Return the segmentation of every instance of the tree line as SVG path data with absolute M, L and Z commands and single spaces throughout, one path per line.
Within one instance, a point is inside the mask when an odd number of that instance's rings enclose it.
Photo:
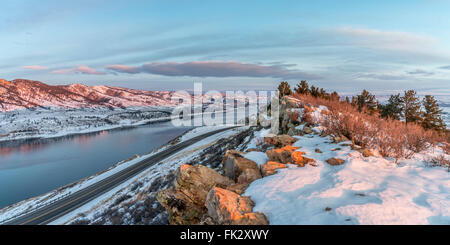
M 447 131 L 446 126 L 442 118 L 442 112 L 434 96 L 426 95 L 421 101 L 415 90 L 408 90 L 401 94 L 390 95 L 386 104 L 380 104 L 375 95 L 364 89 L 361 93 L 350 98 L 346 95 L 344 101 L 356 107 L 358 111 L 367 113 L 373 115 L 377 115 L 383 118 L 389 118 L 403 121 L 406 123 L 415 123 L 420 125 L 426 129 L 432 129 L 441 132 Z M 306 95 L 329 100 L 342 100 L 337 92 L 328 93 L 325 89 L 310 85 L 304 80 L 297 84 L 293 91 L 288 82 L 282 81 L 278 87 L 280 97 L 293 94 L 293 92 L 299 94 Z

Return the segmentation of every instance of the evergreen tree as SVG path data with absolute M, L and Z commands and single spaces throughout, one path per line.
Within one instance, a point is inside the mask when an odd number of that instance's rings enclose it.
M 358 109 L 360 112 L 365 108 L 370 112 L 368 113 L 373 114 L 377 109 L 377 104 L 378 104 L 375 98 L 375 95 L 371 94 L 366 90 L 364 89 L 362 93 L 359 95 L 357 95 L 356 102 Z
M 322 98 L 326 98 L 327 96 L 327 95 L 326 91 L 322 88 L 320 88 L 319 93 L 319 97 Z
M 446 126 L 442 119 L 442 110 L 440 109 L 434 96 L 428 95 L 426 95 L 423 99 L 423 105 L 425 110 L 422 115 L 422 126 L 427 129 L 433 129 L 439 131 L 444 131 L 446 128 Z
M 304 80 L 303 80 L 298 84 L 297 85 L 296 89 L 295 87 L 295 92 L 299 94 L 309 94 L 310 92 L 308 83 Z
M 388 117 L 394 119 L 400 120 L 402 116 L 403 110 L 402 106 L 403 102 L 403 98 L 398 94 L 396 95 L 391 95 L 386 105 L 381 105 L 380 103 L 379 109 L 381 110 L 380 115 L 381 113 L 381 117 L 388 118 Z
M 417 123 L 421 123 L 422 118 L 421 117 L 422 113 L 421 110 L 421 106 L 419 98 L 416 96 L 416 92 L 413 90 L 409 90 L 404 92 L 404 96 L 402 97 L 403 103 L 403 111 L 406 124 L 407 123 L 415 122 Z
M 278 87 L 279 93 L 280 98 L 286 95 L 291 95 L 292 93 L 292 91 L 288 82 L 286 81 L 282 81 Z
M 310 88 L 310 92 L 312 96 L 317 97 L 318 97 L 320 92 L 319 93 L 319 88 L 316 88 L 313 84 Z
M 340 98 L 339 94 L 335 91 L 331 93 L 330 96 L 330 100 L 339 100 Z

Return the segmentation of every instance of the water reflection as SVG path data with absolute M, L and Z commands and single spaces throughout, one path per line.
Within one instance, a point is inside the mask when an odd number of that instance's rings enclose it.
M 127 159 L 136 154 L 142 155 L 155 149 L 188 130 L 188 128 L 174 128 L 170 122 L 147 125 L 135 128 L 108 131 L 50 139 L 39 139 L 0 143 L 0 187 L 0 207 L 48 192 L 59 187 L 89 176 L 105 169 L 122 160 Z

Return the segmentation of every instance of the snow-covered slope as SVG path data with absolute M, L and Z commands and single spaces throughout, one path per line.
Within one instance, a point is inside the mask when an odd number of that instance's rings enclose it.
M 398 165 L 391 160 L 378 156 L 364 158 L 360 152 L 351 150 L 351 147 L 330 143 L 329 137 L 307 136 L 296 136 L 300 139 L 293 145 L 300 147 L 299 151 L 305 152 L 306 156 L 316 160 L 316 166 L 307 165 L 302 168 L 289 164 L 287 169 L 280 169 L 277 174 L 257 180 L 251 184 L 244 195 L 248 195 L 256 204 L 255 211 L 264 213 L 272 225 L 283 224 L 450 224 L 450 173 L 444 168 L 438 167 L 434 168 L 428 167 L 424 158 L 428 155 L 438 154 L 438 152 L 430 152 L 418 155 L 412 159 L 400 161 Z M 337 157 L 345 160 L 345 164 L 338 166 L 327 165 L 326 160 L 333 157 Z M 315 148 L 319 149 L 324 153 L 316 153 Z M 338 147 L 342 149 L 338 151 L 331 151 Z
M 27 108 L 38 107 L 61 107 L 70 108 L 93 107 L 122 107 L 165 106 L 172 106 L 173 104 L 170 99 L 173 93 L 168 91 L 148 91 L 106 86 L 86 86 L 81 84 L 63 85 L 52 86 L 41 82 L 21 79 L 10 81 L 0 79 L 0 111 L 8 111 Z

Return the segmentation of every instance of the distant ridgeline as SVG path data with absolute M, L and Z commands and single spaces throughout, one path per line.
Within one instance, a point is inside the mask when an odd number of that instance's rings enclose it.
M 37 81 L 19 79 L 10 81 L 0 79 L 0 111 L 6 111 L 37 107 L 65 107 L 70 108 L 93 107 L 113 107 L 154 106 L 174 106 L 170 99 L 173 92 L 163 91 L 148 91 L 106 86 L 86 86 L 81 84 L 63 85 L 57 85 L 53 86 Z

